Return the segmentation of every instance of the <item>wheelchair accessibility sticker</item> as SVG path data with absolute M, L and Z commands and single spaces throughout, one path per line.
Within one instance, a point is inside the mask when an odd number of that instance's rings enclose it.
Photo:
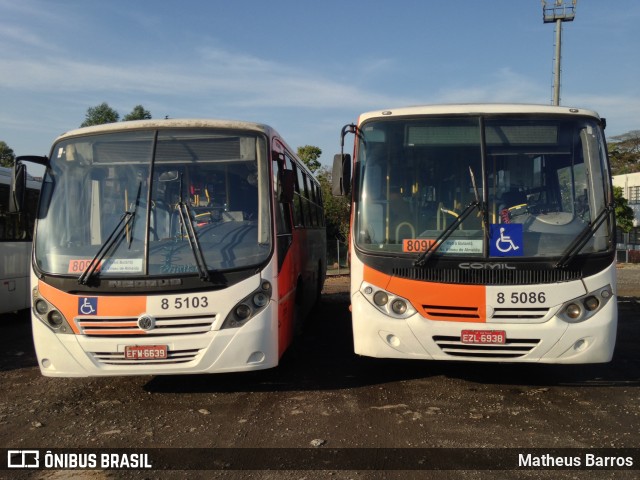
M 78 297 L 78 315 L 96 315 L 97 313 L 98 297 Z
M 490 255 L 498 257 L 523 256 L 523 228 L 522 224 L 492 224 L 490 227 Z

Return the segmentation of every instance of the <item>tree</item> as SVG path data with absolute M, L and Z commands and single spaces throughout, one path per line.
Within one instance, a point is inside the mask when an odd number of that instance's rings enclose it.
M 302 147 L 298 147 L 297 152 L 299 158 L 305 163 L 312 173 L 315 173 L 321 166 L 319 159 L 323 151 L 318 147 L 309 145 L 306 145 Z
M 8 167 L 12 167 L 15 161 L 15 156 L 14 152 L 4 141 L 0 141 L 0 166 Z
M 614 175 L 632 173 L 640 171 L 640 130 L 633 130 L 621 135 L 610 137 L 614 142 L 608 144 L 609 155 L 612 173 Z
M 105 102 L 97 106 L 88 108 L 84 122 L 79 126 L 84 127 L 116 122 L 119 120 L 119 115 L 117 111 L 113 109 Z
M 623 191 L 622 187 L 614 186 L 614 198 L 616 221 L 616 225 L 624 232 L 628 232 L 633 228 L 634 212 L 632 208 L 628 204 L 627 199 L 623 195 Z
M 131 113 L 127 114 L 123 119 L 123 121 L 142 120 L 152 119 L 151 113 L 147 109 L 146 111 L 142 105 L 138 105 L 134 107 Z
M 336 239 L 343 243 L 347 241 L 349 233 L 350 207 L 350 196 L 337 197 L 332 195 L 332 174 L 326 167 L 322 167 L 318 172 L 317 177 L 320 183 L 323 197 L 324 211 L 326 226 L 326 233 L 328 252 L 330 258 L 337 258 Z

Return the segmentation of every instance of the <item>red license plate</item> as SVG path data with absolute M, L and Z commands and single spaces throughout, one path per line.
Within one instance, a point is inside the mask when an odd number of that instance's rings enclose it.
M 145 345 L 143 346 L 125 346 L 124 355 L 125 353 L 125 359 L 132 360 L 145 360 L 166 359 L 168 355 L 168 350 L 167 345 Z
M 461 342 L 467 344 L 506 344 L 506 331 L 490 330 L 463 330 L 461 333 Z

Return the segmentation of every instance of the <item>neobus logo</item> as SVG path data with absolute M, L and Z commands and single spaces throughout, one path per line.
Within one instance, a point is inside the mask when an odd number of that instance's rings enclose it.
M 486 270 L 513 270 L 517 268 L 515 266 L 511 266 L 506 263 L 481 263 L 477 262 L 473 263 L 469 262 L 459 263 L 459 268 L 463 269 Z

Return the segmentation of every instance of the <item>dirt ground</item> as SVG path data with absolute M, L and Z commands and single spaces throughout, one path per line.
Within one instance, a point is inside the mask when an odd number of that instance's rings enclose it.
M 617 284 L 618 292 L 618 296 L 623 297 L 640 297 L 640 264 L 618 264 L 617 272 L 618 272 Z
M 314 311 L 300 340 L 285 354 L 278 368 L 258 372 L 214 375 L 56 379 L 40 376 L 30 335 L 30 324 L 25 316 L 4 316 L 0 325 L 4 347 L 0 353 L 0 449 L 109 448 L 219 448 L 250 452 L 242 449 L 355 449 L 356 453 L 376 449 L 414 448 L 519 449 L 541 448 L 551 452 L 564 448 L 640 450 L 640 266 L 619 267 L 619 337 L 613 361 L 609 364 L 576 366 L 485 364 L 374 359 L 354 356 L 352 347 L 347 276 L 327 277 L 322 301 Z M 207 471 L 102 471 L 72 472 L 64 470 L 17 472 L 0 471 L 0 478 L 64 479 L 145 478 L 254 478 L 281 479 L 350 478 L 354 479 L 459 478 L 461 471 L 376 471 L 364 469 L 344 471 L 334 464 L 324 470 L 251 471 L 220 468 Z M 518 471 L 520 478 L 637 478 L 637 471 L 549 471 Z M 512 478 L 513 472 L 469 472 L 466 478 Z

